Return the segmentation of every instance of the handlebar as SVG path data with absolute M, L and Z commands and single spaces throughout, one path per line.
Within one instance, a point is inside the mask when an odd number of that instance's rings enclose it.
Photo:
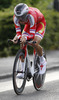
M 24 43 L 26 46 L 27 43 L 31 43 L 35 44 L 37 42 L 32 40 L 34 39 L 29 39 L 31 40 L 26 40 L 26 43 Z M 8 43 L 11 42 L 13 42 L 12 39 L 8 39 Z M 21 42 L 19 38 L 18 41 L 16 44 L 21 44 L 19 43 Z

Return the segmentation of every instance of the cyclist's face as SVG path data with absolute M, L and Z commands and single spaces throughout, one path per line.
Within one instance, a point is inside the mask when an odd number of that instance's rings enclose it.
M 17 17 L 17 20 L 18 18 L 20 22 L 25 22 L 27 20 L 26 15 L 24 17 L 24 15 L 20 17 Z
M 22 17 L 18 17 L 16 16 L 19 21 L 22 21 Z

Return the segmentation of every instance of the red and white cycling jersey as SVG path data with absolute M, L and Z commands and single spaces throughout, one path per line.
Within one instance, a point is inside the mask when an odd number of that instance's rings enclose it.
M 37 8 L 29 7 L 29 11 L 27 15 L 26 14 L 26 18 L 24 21 L 24 19 L 20 21 L 19 18 L 18 20 L 14 14 L 13 18 L 14 22 L 16 30 L 16 32 L 19 40 L 21 34 L 26 36 L 31 35 L 39 36 L 42 40 L 43 37 L 45 32 L 46 23 L 45 19 L 43 15 Z M 22 33 L 21 32 L 21 28 L 20 24 L 25 24 L 25 26 Z

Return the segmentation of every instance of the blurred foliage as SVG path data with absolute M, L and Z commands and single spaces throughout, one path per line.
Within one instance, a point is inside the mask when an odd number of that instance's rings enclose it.
M 11 4 L 11 1 L 13 0 L 0 0 L 0 10 L 4 8 L 8 8 Z
M 44 14 L 46 21 L 47 24 L 46 29 L 46 33 L 41 43 L 41 44 L 44 48 L 48 50 L 51 49 L 59 49 L 59 12 L 55 11 L 53 8 L 53 0 L 0 0 L 0 56 L 4 56 L 15 55 L 18 49 L 19 49 L 19 45 L 15 45 L 11 44 L 11 46 L 9 49 L 8 44 L 7 42 L 8 38 L 13 38 L 15 35 L 16 34 L 14 25 L 13 21 L 13 17 L 14 11 L 13 13 L 15 5 L 19 3 L 25 3 L 29 6 L 36 7 Z M 29 53 L 32 53 L 33 52 L 33 48 L 29 46 L 28 47 Z M 23 30 L 23 25 L 22 28 Z

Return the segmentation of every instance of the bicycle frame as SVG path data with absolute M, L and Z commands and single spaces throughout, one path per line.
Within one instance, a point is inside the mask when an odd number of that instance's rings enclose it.
M 35 49 L 33 53 L 33 58 L 32 67 L 31 64 L 29 57 L 27 46 L 25 45 L 23 49 L 25 52 L 25 59 L 24 60 L 25 62 L 27 57 L 28 64 L 28 68 L 32 76 L 35 75 L 33 74 L 37 72 L 35 71 L 34 70 L 34 57 L 36 53 Z
M 27 46 L 27 44 L 25 44 L 23 48 L 17 52 L 14 63 L 13 70 L 13 84 L 14 90 L 17 95 L 21 94 L 24 89 L 26 82 L 26 78 L 28 82 L 29 80 L 30 82 L 31 76 L 33 79 L 33 83 L 34 87 L 38 92 L 43 85 L 45 77 L 46 71 L 45 73 L 41 75 L 40 73 L 39 75 L 39 70 L 37 62 L 38 64 L 38 60 L 40 65 L 40 60 L 38 59 L 40 59 L 35 50 L 34 49 L 33 58 L 33 62 L 31 67 L 31 63 L 29 57 Z M 15 71 L 16 68 L 17 70 L 17 66 L 16 65 L 19 58 L 21 61 L 21 56 L 23 56 L 24 57 L 25 67 L 25 72 L 23 71 L 21 72 L 21 69 L 20 71 L 18 70 Z M 18 77 L 16 77 L 18 73 L 24 73 L 26 74 L 24 74 L 24 78 L 23 78 L 18 79 L 22 81 L 22 82 L 21 86 L 19 83 L 20 86 L 18 87 L 17 81 L 18 83 L 17 78 Z M 29 69 L 30 74 L 31 74 L 29 78 L 28 74 L 29 75 L 27 71 L 29 71 L 26 69 Z M 10 38 L 9 41 L 13 42 Z M 31 43 L 31 41 L 30 42 L 28 41 L 27 43 Z M 35 41 L 34 41 L 35 44 L 37 42 Z M 45 58 L 47 57 L 43 55 Z M 33 40 L 32 42 L 33 44 Z M 23 79 L 23 81 L 21 80 Z M 19 41 L 19 43 L 20 43 L 20 42 Z M 26 52 L 23 52 L 24 51 Z M 44 52 L 44 54 L 45 54 L 45 53 Z M 20 55 L 19 56 L 19 54 L 20 54 Z M 24 55 L 25 53 L 25 56 Z
M 27 36 L 28 37 L 28 39 L 24 45 L 23 49 L 25 51 L 25 58 L 24 61 L 26 61 L 26 57 L 28 61 L 28 67 L 30 72 L 31 72 L 31 74 L 33 76 L 35 72 L 34 72 L 34 57 L 36 52 L 35 49 L 33 53 L 33 62 L 32 62 L 32 66 L 31 67 L 30 60 L 29 60 L 28 49 L 27 49 L 27 44 L 30 45 L 32 42 L 34 44 L 36 43 L 36 41 L 32 41 L 34 37 L 34 36 Z M 10 41 L 12 42 L 12 39 L 8 39 L 8 43 Z M 18 40 L 18 45 L 20 43 L 20 39 Z M 20 37 L 21 38 L 21 37 Z M 16 41 L 16 40 L 15 41 Z

